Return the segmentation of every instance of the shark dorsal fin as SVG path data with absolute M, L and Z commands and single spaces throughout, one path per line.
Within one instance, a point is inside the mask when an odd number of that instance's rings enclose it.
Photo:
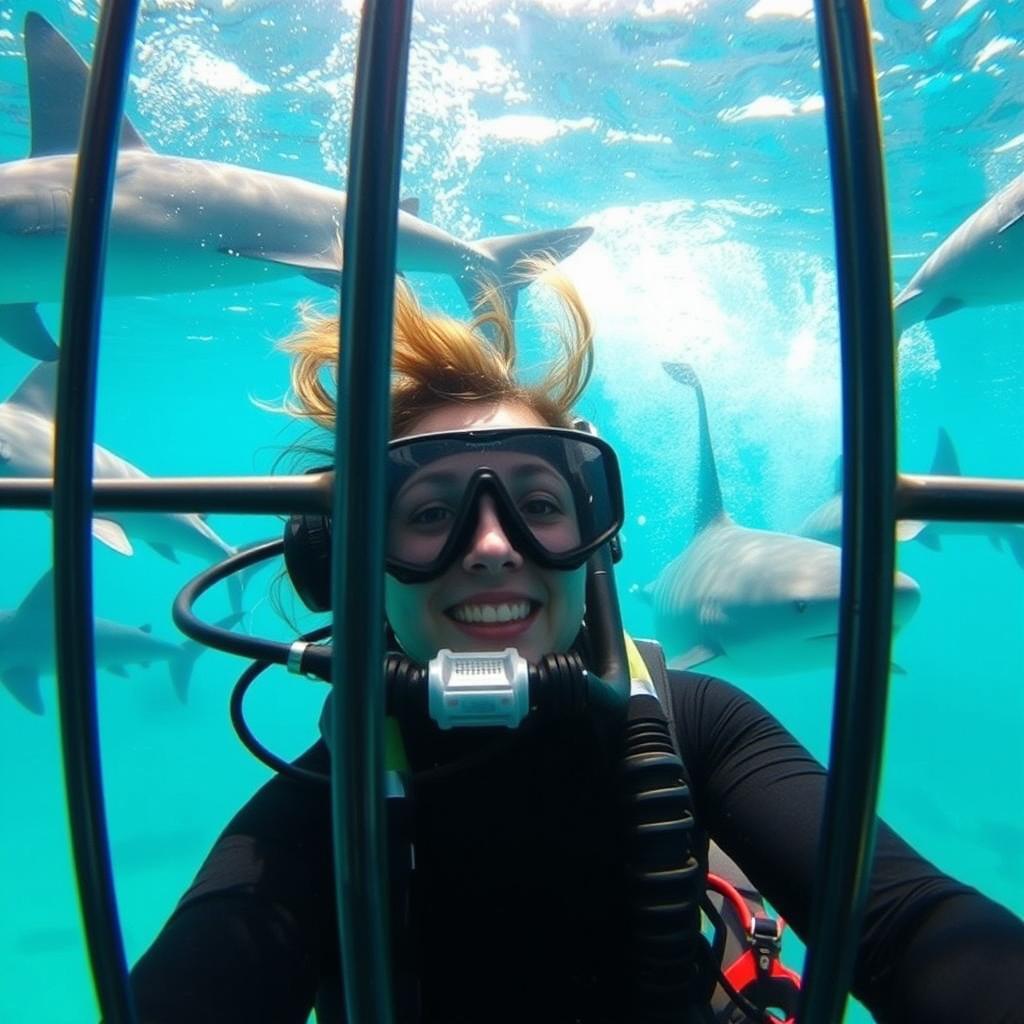
M 31 157 L 38 157 L 77 152 L 88 73 L 88 66 L 59 32 L 41 14 L 30 12 L 25 16 L 24 29 L 31 116 Z M 122 149 L 149 149 L 147 145 L 126 116 L 122 123 L 120 145 Z
M 937 441 L 931 469 L 931 474 L 945 476 L 961 476 L 961 471 L 958 456 L 948 432 L 940 426 L 938 433 Z
M 29 620 L 36 624 L 43 622 L 52 622 L 54 617 L 53 600 L 53 578 L 52 569 L 48 569 L 40 578 L 19 605 L 15 614 L 15 620 Z
M 700 426 L 700 471 L 695 524 L 695 531 L 699 532 L 714 521 L 728 521 L 723 504 L 718 474 L 711 442 L 705 401 L 702 388 L 696 373 L 689 364 L 667 362 L 662 364 L 668 375 L 678 382 L 694 389 L 697 398 Z
M 39 363 L 24 379 L 8 400 L 8 405 L 16 405 L 26 410 L 48 419 L 53 419 L 54 415 L 57 383 L 58 361 Z
M 39 363 L 24 379 L 8 400 L 8 404 L 17 405 L 26 410 L 49 419 L 53 419 L 55 407 L 57 385 L 58 361 Z

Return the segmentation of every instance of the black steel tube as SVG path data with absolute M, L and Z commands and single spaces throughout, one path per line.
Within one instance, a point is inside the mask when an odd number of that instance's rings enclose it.
M 913 475 L 901 474 L 897 480 L 896 503 L 898 518 L 918 520 L 1001 522 L 1024 522 L 1024 480 Z
M 86 93 L 69 229 L 57 390 L 53 508 L 56 659 L 66 797 L 83 925 L 99 1007 L 106 1024 L 131 1024 L 136 1018 L 130 990 L 113 880 L 103 794 L 95 680 L 92 591 L 91 506 L 96 377 L 108 221 L 138 0 L 109 0 L 101 8 L 94 55 Z
M 338 911 L 348 1020 L 361 1024 L 389 1024 L 393 1021 L 384 818 L 384 740 L 383 631 L 385 475 L 399 187 L 412 0 L 364 0 L 353 106 L 343 247 L 345 264 L 341 297 L 341 335 L 336 426 L 336 464 L 346 470 L 336 474 L 332 566 L 334 621 L 333 682 L 339 688 L 333 704 L 332 807 Z
M 886 196 L 868 11 L 864 0 L 815 0 L 822 68 L 834 207 L 842 357 L 844 468 L 842 586 L 830 765 L 799 1016 L 800 1024 L 825 1024 L 842 1018 L 854 963 L 875 837 L 875 817 L 884 733 L 892 627 L 896 461 L 895 372 Z
M 98 511 L 121 511 L 265 514 L 330 513 L 333 488 L 333 473 L 287 477 L 198 477 L 130 479 L 124 480 L 97 479 L 93 481 L 93 510 Z M 52 481 L 48 479 L 0 479 L 0 508 L 48 510 L 52 507 L 53 494 Z

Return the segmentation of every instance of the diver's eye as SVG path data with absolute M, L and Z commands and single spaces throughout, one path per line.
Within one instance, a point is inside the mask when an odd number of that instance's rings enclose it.
M 561 514 L 561 507 L 551 498 L 544 496 L 535 496 L 524 501 L 521 506 L 522 512 L 527 516 L 539 518 L 547 518 Z
M 807 607 L 807 600 L 798 599 L 794 601 L 794 605 L 796 609 L 799 613 L 803 613 Z
M 410 518 L 410 525 L 428 528 L 435 527 L 445 524 L 452 515 L 451 510 L 444 506 L 434 505 L 417 510 Z

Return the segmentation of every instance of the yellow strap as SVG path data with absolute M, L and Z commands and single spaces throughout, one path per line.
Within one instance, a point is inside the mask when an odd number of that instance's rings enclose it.
M 624 632 L 623 636 L 627 653 L 630 678 L 653 686 L 652 680 L 643 658 L 635 643 L 628 633 Z
M 400 728 L 398 721 L 392 717 L 387 717 L 385 721 L 385 771 L 408 772 L 408 763 Z

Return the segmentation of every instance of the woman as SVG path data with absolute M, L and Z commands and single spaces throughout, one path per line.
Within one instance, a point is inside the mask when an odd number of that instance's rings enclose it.
M 518 380 L 512 327 L 499 302 L 471 325 L 425 313 L 403 285 L 396 296 L 386 611 L 391 640 L 410 658 L 425 665 L 441 649 L 485 651 L 514 647 L 527 661 L 585 646 L 586 546 L 600 536 L 607 459 L 573 440 L 561 449 L 545 428 L 568 428 L 594 358 L 590 322 L 577 294 L 565 280 L 548 275 L 565 313 L 563 356 L 541 383 L 529 387 Z M 534 729 L 493 756 L 472 759 L 493 742 L 493 733 L 407 726 L 402 737 L 416 778 L 414 912 L 421 1020 L 446 1024 L 473 1021 L 629 1021 L 620 978 L 628 961 L 622 907 L 610 895 L 622 870 L 585 736 L 572 729 Z M 275 777 L 232 820 L 166 926 L 132 972 L 143 1022 L 304 1022 L 315 1002 L 320 1021 L 342 1021 L 327 789 Z M 702 857 L 710 837 L 735 860 L 798 933 L 806 935 L 826 773 L 761 706 L 725 682 L 692 673 L 668 673 L 675 734 L 693 793 Z M 1018 978 L 1024 965 L 1024 925 L 1006 910 L 937 871 L 882 824 L 852 991 L 883 1021 L 1024 1021 Z M 291 341 L 296 413 L 332 429 L 335 403 L 321 375 L 336 362 L 337 321 L 311 319 Z M 486 469 L 466 439 L 422 436 L 488 430 Z M 330 755 L 321 741 L 298 760 L 302 766 L 327 770 Z

